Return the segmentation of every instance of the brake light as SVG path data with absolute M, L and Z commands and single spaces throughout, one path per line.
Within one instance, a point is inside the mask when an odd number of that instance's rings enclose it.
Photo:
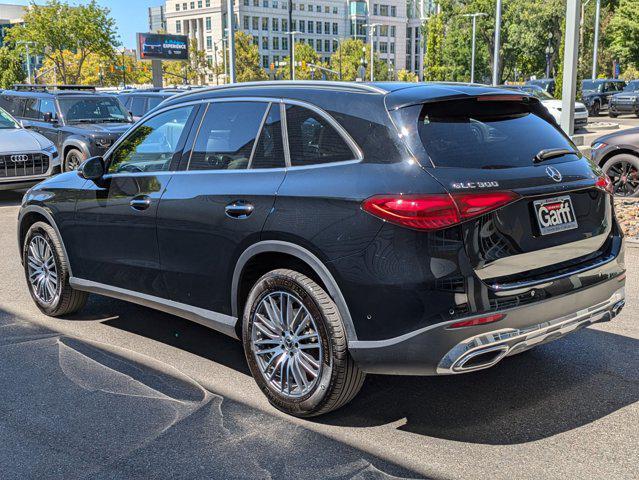
M 481 215 L 502 207 L 519 199 L 519 195 L 513 192 L 466 193 L 421 195 L 376 195 L 365 200 L 362 205 L 363 210 L 386 221 L 402 226 L 419 230 L 428 231 L 442 229 Z
M 612 195 L 614 194 L 614 187 L 611 180 L 610 179 L 607 174 L 602 174 L 595 182 L 595 186 L 600 189 Z
M 492 95 L 482 95 L 477 97 L 477 101 L 481 102 L 490 101 L 506 101 L 519 102 L 524 101 L 525 96 L 521 95 L 505 94 L 496 94 Z
M 474 326 L 486 324 L 496 322 L 501 320 L 506 316 L 503 314 L 494 314 L 488 316 L 475 318 L 473 319 L 457 322 L 452 324 L 447 328 L 457 328 Z

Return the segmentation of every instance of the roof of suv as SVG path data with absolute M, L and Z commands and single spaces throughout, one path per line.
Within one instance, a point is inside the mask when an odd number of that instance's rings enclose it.
M 376 82 L 372 83 L 352 82 L 320 81 L 267 81 L 265 82 L 248 82 L 215 86 L 183 93 L 172 97 L 164 102 L 165 106 L 180 104 L 185 102 L 233 96 L 288 96 L 296 98 L 302 98 L 306 95 L 322 90 L 358 95 L 385 97 L 387 108 L 394 109 L 413 104 L 450 98 L 472 97 L 493 94 L 518 96 L 517 92 L 511 92 L 501 89 L 480 84 L 435 82 L 416 83 L 398 82 Z

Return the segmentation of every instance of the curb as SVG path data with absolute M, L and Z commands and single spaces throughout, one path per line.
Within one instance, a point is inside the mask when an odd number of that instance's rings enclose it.
M 594 122 L 588 124 L 586 128 L 589 131 L 593 131 L 612 130 L 616 130 L 620 128 L 619 123 L 609 122 Z
M 629 248 L 639 248 L 639 239 L 633 238 L 626 238 L 628 237 L 624 238 L 626 245 Z

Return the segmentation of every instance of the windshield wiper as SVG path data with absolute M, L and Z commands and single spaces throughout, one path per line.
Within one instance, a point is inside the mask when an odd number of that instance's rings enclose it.
M 550 159 L 559 157 L 565 155 L 573 154 L 577 155 L 577 152 L 572 149 L 564 148 L 553 148 L 551 149 L 543 149 L 538 152 L 535 156 L 533 160 L 534 163 L 540 163 Z

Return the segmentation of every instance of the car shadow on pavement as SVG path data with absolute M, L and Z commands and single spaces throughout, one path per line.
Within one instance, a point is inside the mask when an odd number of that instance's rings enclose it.
M 516 356 L 510 357 L 491 369 L 468 374 L 443 377 L 404 377 L 370 376 L 359 396 L 345 408 L 317 420 L 328 424 L 353 427 L 368 427 L 386 424 L 406 418 L 401 430 L 427 436 L 456 441 L 493 445 L 508 445 L 536 441 L 586 425 L 618 410 L 639 401 L 639 340 L 594 329 L 588 328 L 562 339 Z
M 11 206 L 20 206 L 23 195 L 23 192 L 15 191 L 0 191 L 0 207 Z
M 424 478 L 417 473 L 301 426 L 293 424 L 280 415 L 272 415 L 205 389 L 197 382 L 166 363 L 128 349 L 71 337 L 41 327 L 0 309 L 0 412 L 0 462 L 3 480 L 31 478 L 69 479 L 92 478 L 250 479 L 263 478 L 347 479 Z M 153 319 L 163 324 L 162 315 L 153 315 Z M 218 336 L 210 333 L 207 339 L 215 341 Z
M 349 405 L 333 413 L 313 420 L 321 423 L 351 427 L 365 427 L 378 426 L 405 420 L 400 429 L 426 436 L 463 442 L 494 445 L 508 445 L 535 441 L 586 425 L 639 400 L 639 340 L 591 328 L 587 328 L 554 342 L 506 359 L 494 368 L 469 374 L 443 377 L 402 377 L 369 375 L 361 392 Z M 165 343 L 234 369 L 249 376 L 241 343 L 208 329 L 179 318 L 118 301 L 117 318 L 106 321 L 108 325 Z M 97 300 L 85 313 L 90 314 L 93 309 L 113 312 L 114 300 Z

